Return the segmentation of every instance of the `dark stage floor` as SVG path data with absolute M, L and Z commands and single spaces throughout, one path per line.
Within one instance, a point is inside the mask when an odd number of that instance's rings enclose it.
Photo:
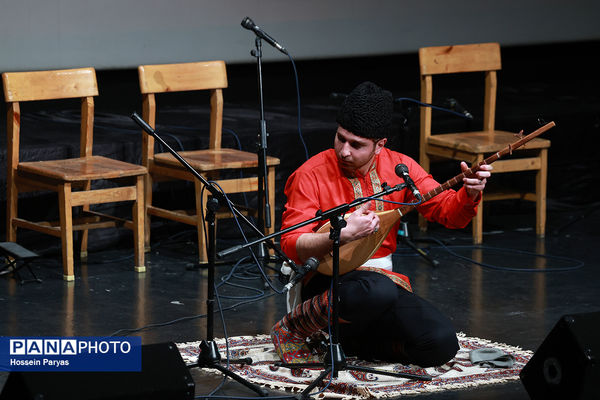
M 522 68 L 524 74 L 507 74 L 500 80 L 498 127 L 516 131 L 535 127 L 537 116 L 558 123 L 551 133 L 547 234 L 543 240 L 535 238 L 533 206 L 516 201 L 505 201 L 485 208 L 483 246 L 472 247 L 470 229 L 452 231 L 433 224 L 425 235 L 417 231 L 415 214 L 406 218 L 412 238 L 440 263 L 434 268 L 402 241 L 394 258 L 395 269 L 409 276 L 417 293 L 434 303 L 452 319 L 458 332 L 535 351 L 562 315 L 600 311 L 600 264 L 595 247 L 599 242 L 600 212 L 594 186 L 600 181 L 596 151 L 600 126 L 600 100 L 597 77 L 577 73 L 573 63 L 592 71 L 599 62 L 588 64 L 576 59 L 577 49 L 591 45 L 598 49 L 598 42 L 508 49 L 503 53 L 505 70 Z M 207 270 L 197 267 L 196 233 L 187 226 L 154 221 L 151 252 L 147 253 L 147 273 L 134 273 L 129 233 L 115 235 L 113 231 L 94 237 L 87 265 L 76 261 L 75 282 L 63 282 L 58 240 L 23 232 L 18 242 L 42 255 L 31 267 L 43 282 L 20 284 L 10 276 L 0 278 L 0 336 L 75 336 L 140 335 L 144 344 L 195 341 L 206 337 Z M 392 89 L 397 96 L 418 97 L 416 55 L 379 58 L 379 70 L 368 60 L 331 60 L 298 63 L 303 95 L 303 135 L 311 155 L 329 146 L 333 134 L 336 105 L 327 97 L 331 91 L 346 92 L 360 81 L 370 79 Z M 218 292 L 225 324 L 216 315 L 215 337 L 269 333 L 271 326 L 285 314 L 284 296 L 271 289 L 242 252 L 220 262 L 217 269 Z M 96 141 L 99 149 L 135 161 L 139 156 L 139 131 L 127 117 L 132 111 L 141 109 L 134 71 L 100 71 L 101 96 L 97 103 L 96 135 L 106 134 Z M 269 153 L 283 160 L 277 175 L 277 214 L 282 213 L 284 180 L 305 157 L 296 128 L 293 78 L 289 65 L 272 64 L 265 67 L 266 78 L 267 120 L 271 136 Z M 256 138 L 257 116 L 254 65 L 240 65 L 229 68 L 231 97 L 226 93 L 224 128 L 235 131 L 245 149 L 250 149 Z M 520 381 L 469 389 L 419 395 L 430 399 L 529 399 Z M 190 143 L 188 109 L 174 101 L 163 115 L 162 129 L 177 136 L 183 147 Z M 415 157 L 418 141 L 418 111 L 404 110 L 410 121 L 394 145 Z M 221 382 L 220 376 L 193 369 L 197 396 L 209 394 Z M 218 246 L 220 250 L 241 243 L 241 238 L 227 222 L 219 225 Z M 57 118 L 42 110 L 34 110 L 33 116 L 23 122 L 52 130 Z M 36 141 L 34 136 L 24 157 L 35 157 L 39 147 L 55 152 L 62 145 L 55 140 Z M 255 395 L 237 383 L 229 380 L 217 394 L 239 397 Z M 189 197 L 189 186 L 166 188 L 160 199 L 167 202 Z M 48 197 L 27 197 L 23 211 L 35 214 Z M 456 86 L 446 93 L 469 102 L 471 94 Z M 282 288 L 274 268 L 266 271 L 277 289 Z M 440 115 L 440 124 L 457 125 L 450 117 Z M 128 143 L 121 148 L 114 148 L 115 136 Z M 72 118 L 72 112 L 58 114 L 61 120 Z M 403 66 L 398 77 L 394 66 L 397 62 Z M 108 135 L 110 128 L 117 127 L 116 136 Z M 0 388 L 7 377 L 0 373 Z M 0 194 L 5 203 L 4 181 Z M 22 277 L 29 277 L 27 270 L 21 270 Z M 284 82 L 276 89 L 275 81 Z M 244 85 L 247 90 L 234 89 Z
M 468 258 L 478 259 L 490 266 L 483 267 L 456 256 L 435 243 L 419 242 L 441 264 L 435 268 L 401 242 L 395 257 L 396 269 L 410 276 L 416 292 L 438 305 L 453 321 L 457 330 L 469 335 L 535 350 L 562 315 L 600 310 L 600 275 L 597 256 L 590 247 L 598 238 L 595 228 L 600 221 L 600 212 L 581 213 L 575 222 L 568 212 L 554 212 L 549 215 L 549 236 L 543 240 L 536 240 L 526 217 L 515 218 L 502 226 L 493 226 L 494 233 L 486 234 L 484 246 L 476 249 L 470 245 L 470 231 L 449 231 L 435 226 L 424 238 L 436 238 L 443 241 L 451 251 Z M 187 270 L 195 265 L 196 253 L 194 235 L 190 231 L 177 235 L 162 237 L 147 255 L 147 273 L 137 274 L 132 269 L 132 259 L 128 250 L 104 250 L 92 254 L 87 265 L 78 265 L 75 283 L 62 282 L 59 257 L 48 257 L 33 263 L 33 270 L 44 282 L 19 285 L 15 279 L 5 278 L 0 281 L 0 301 L 2 305 L 2 336 L 75 336 L 140 335 L 144 344 L 169 341 L 182 342 L 201 340 L 206 337 L 206 307 L 207 279 L 206 270 Z M 243 262 L 230 278 L 233 261 L 217 267 L 218 292 L 223 309 L 227 335 L 233 336 L 269 333 L 271 326 L 285 313 L 284 296 L 266 288 L 256 269 Z M 520 381 L 481 388 L 423 395 L 433 399 L 529 399 Z M 194 369 L 197 395 L 207 394 L 221 382 L 219 378 Z M 218 394 L 236 396 L 250 396 L 254 393 L 234 382 L 228 382 Z M 225 331 L 217 314 L 214 337 L 224 337 Z M 514 271 L 496 270 L 491 267 L 511 267 Z M 539 272 L 518 272 L 519 269 L 533 269 Z M 557 268 L 574 270 L 553 273 Z M 22 277 L 28 277 L 27 270 L 22 270 Z M 274 275 L 274 286 L 281 288 Z

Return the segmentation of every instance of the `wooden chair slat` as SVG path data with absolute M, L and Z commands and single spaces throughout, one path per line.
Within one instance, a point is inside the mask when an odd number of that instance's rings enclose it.
M 225 63 L 222 61 L 211 61 L 207 62 L 203 62 L 176 64 L 147 65 L 139 66 L 138 71 L 140 86 L 141 94 L 154 93 L 159 93 L 218 89 L 224 89 L 228 86 Z
M 17 72 L 6 72 L 2 74 L 5 99 L 8 102 L 37 101 L 58 99 L 92 97 L 98 95 L 98 88 L 94 68 L 81 68 L 76 69 L 45 71 Z

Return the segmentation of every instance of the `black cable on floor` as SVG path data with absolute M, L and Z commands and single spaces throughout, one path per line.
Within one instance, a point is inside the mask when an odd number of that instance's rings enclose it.
M 180 322 L 183 322 L 207 317 L 207 314 L 199 314 L 197 315 L 187 316 L 164 322 L 161 323 L 149 324 L 139 328 L 123 329 L 118 330 L 114 332 L 106 337 L 121 336 L 125 336 L 150 329 L 173 325 Z M 259 301 L 264 300 L 275 295 L 277 293 L 271 293 L 257 299 L 253 299 L 246 301 L 242 301 L 227 307 L 223 308 L 222 311 L 228 311 L 247 304 L 251 304 Z M 216 313 L 221 310 L 215 310 Z
M 430 236 L 430 240 L 438 244 L 443 249 L 453 256 L 488 269 L 511 272 L 545 273 L 554 272 L 567 272 L 576 270 L 582 268 L 585 264 L 584 262 L 568 257 L 542 254 L 528 251 L 514 249 L 476 245 L 458 245 L 448 246 L 442 241 Z M 565 261 L 575 263 L 574 265 L 566 267 L 561 267 L 527 268 L 504 267 L 477 261 L 469 257 L 463 256 L 452 250 L 457 249 L 485 250 L 502 252 L 503 254 L 510 253 L 554 260 Z

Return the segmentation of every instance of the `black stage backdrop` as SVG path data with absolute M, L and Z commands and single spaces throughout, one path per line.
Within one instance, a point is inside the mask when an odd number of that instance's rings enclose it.
M 600 51 L 600 41 L 502 48 L 503 69 L 500 73 L 496 125 L 500 129 L 530 132 L 539 126 L 538 120 L 555 121 L 557 125 L 543 136 L 553 141 L 549 157 L 548 199 L 549 213 L 554 209 L 598 207 L 594 189 L 600 181 L 598 149 L 600 129 L 599 61 L 593 55 Z M 336 126 L 335 119 L 338 101 L 330 97 L 331 92 L 346 93 L 361 81 L 370 80 L 392 91 L 395 97 L 419 98 L 418 57 L 416 53 L 364 58 L 345 58 L 297 62 L 300 88 L 302 137 L 311 156 L 331 146 Z M 100 94 L 96 99 L 94 153 L 134 163 L 141 162 L 141 131 L 129 117 L 133 111 L 142 112 L 136 69 L 97 71 Z M 276 228 L 285 202 L 283 190 L 287 176 L 307 158 L 298 132 L 296 87 L 291 62 L 269 62 L 263 64 L 264 93 L 268 138 L 268 154 L 282 159 L 276 175 Z M 22 104 L 21 161 L 69 157 L 78 155 L 79 103 L 74 101 L 65 108 L 60 102 Z M 225 91 L 223 146 L 255 151 L 259 127 L 259 108 L 256 64 L 233 64 L 228 66 L 229 87 Z M 158 98 L 159 112 L 157 130 L 177 151 L 207 145 L 207 136 L 195 133 L 208 130 L 208 99 L 198 99 L 195 94 L 166 94 Z M 449 114 L 434 111 L 434 129 L 440 131 L 481 127 L 482 91 L 469 89 L 475 84 L 480 86 L 480 76 L 465 75 L 455 83 L 442 81 L 433 103 L 440 105 L 449 97 L 455 98 L 475 116 L 471 123 Z M 396 117 L 396 135 L 390 140 L 390 147 L 418 159 L 419 125 L 418 107 L 406 102 L 398 106 Z M 19 205 L 21 215 L 45 219 L 57 217 L 56 195 L 47 193 L 23 194 Z M 192 185 L 177 183 L 157 186 L 156 202 L 178 207 L 193 206 Z M 2 101 L 0 121 L 0 215 L 6 220 L 6 106 Z M 92 234 L 90 250 L 97 250 L 120 243 L 129 246 L 129 241 L 119 239 L 131 233 L 100 230 Z M 42 252 L 60 251 L 59 241 L 40 240 L 40 235 L 22 232 L 18 242 Z M 494 214 L 503 214 L 503 210 L 532 215 L 534 204 L 509 201 L 488 207 Z M 434 166 L 433 175 L 441 181 L 460 173 L 457 162 Z M 510 178 L 497 175 L 492 178 L 495 183 L 530 184 L 532 180 L 519 176 Z M 219 238 L 237 238 L 233 225 L 219 224 Z M 128 205 L 115 209 L 118 214 L 129 215 Z M 257 200 L 251 197 L 235 199 L 252 205 Z M 177 231 L 192 228 L 177 224 L 169 229 Z M 155 218 L 152 226 L 160 227 L 165 223 Z M 4 222 L 0 230 L 4 238 Z

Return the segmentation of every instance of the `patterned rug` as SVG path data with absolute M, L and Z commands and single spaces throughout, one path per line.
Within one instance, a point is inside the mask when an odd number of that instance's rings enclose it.
M 366 362 L 347 357 L 348 365 L 359 365 L 383 370 L 416 374 L 427 374 L 434 378 L 430 381 L 419 381 L 347 370 L 341 371 L 336 379 L 331 380 L 327 378 L 323 380 L 323 385 L 314 389 L 313 393 L 320 392 L 316 398 L 325 399 L 354 399 L 385 398 L 471 387 L 488 384 L 500 383 L 519 379 L 519 373 L 534 353 L 516 347 L 458 334 L 460 349 L 455 358 L 443 366 L 425 369 L 415 366 L 409 366 L 398 364 Z M 297 393 L 314 381 L 323 369 L 307 369 L 293 370 L 275 366 L 274 362 L 279 360 L 268 335 L 258 336 L 241 336 L 229 338 L 229 354 L 232 359 L 250 357 L 253 361 L 253 365 L 231 365 L 231 369 L 246 380 L 269 388 Z M 515 364 L 509 368 L 488 368 L 476 365 L 470 362 L 469 351 L 482 348 L 500 349 L 515 358 Z M 194 364 L 197 358 L 199 342 L 178 343 L 177 345 L 186 364 Z M 224 360 L 227 352 L 224 339 L 215 339 Z

